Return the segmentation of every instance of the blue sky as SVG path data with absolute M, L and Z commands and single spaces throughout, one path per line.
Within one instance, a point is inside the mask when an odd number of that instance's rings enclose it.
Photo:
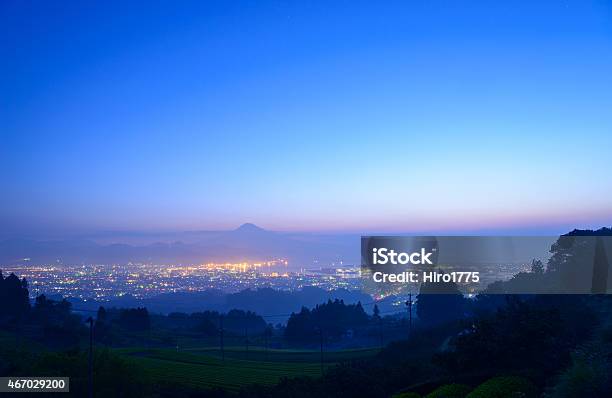
M 444 1 L 240 2 L 84 2 L 3 1 L 0 7 L 0 165 L 3 171 L 0 216 L 5 236 L 56 234 L 111 230 L 178 230 L 231 228 L 250 221 L 269 229 L 319 231 L 563 231 L 569 227 L 596 227 L 612 224 L 612 178 L 609 168 L 612 131 L 612 5 L 608 2 L 572 1 L 524 2 L 448 2 Z

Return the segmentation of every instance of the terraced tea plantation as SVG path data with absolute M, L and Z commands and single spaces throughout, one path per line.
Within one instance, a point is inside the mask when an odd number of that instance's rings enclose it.
M 304 350 L 272 349 L 266 350 L 255 347 L 246 352 L 243 347 L 230 347 L 225 349 L 225 358 L 239 359 L 252 361 L 279 362 L 288 362 L 315 363 L 320 368 L 321 355 L 319 351 L 313 350 Z M 358 349 L 335 351 L 326 351 L 323 355 L 323 362 L 328 364 L 365 358 L 372 356 L 379 352 L 379 348 L 369 348 L 367 349 Z M 223 357 L 221 351 L 216 348 L 200 348 L 186 349 L 187 352 L 214 356 L 219 358 Z
M 228 348 L 225 353 L 225 360 L 220 359 L 218 349 L 202 349 L 178 352 L 170 349 L 121 349 L 116 351 L 139 365 L 152 377 L 194 387 L 221 387 L 234 391 L 245 385 L 252 384 L 259 384 L 268 385 L 277 383 L 282 377 L 305 376 L 311 376 L 315 377 L 321 375 L 320 353 L 315 351 L 271 350 L 267 353 L 260 349 L 252 349 L 247 352 L 238 348 Z M 324 354 L 324 366 L 331 366 L 341 361 L 367 357 L 374 354 L 376 350 L 350 350 L 346 351 L 331 352 Z

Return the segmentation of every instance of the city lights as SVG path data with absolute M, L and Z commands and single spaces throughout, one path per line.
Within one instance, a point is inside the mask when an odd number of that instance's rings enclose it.
M 8 275 L 12 272 L 20 277 L 28 279 L 30 295 L 34 297 L 39 294 L 54 295 L 84 299 L 108 300 L 128 294 L 136 298 L 146 298 L 165 293 L 203 291 L 211 289 L 218 289 L 227 292 L 237 292 L 245 289 L 269 287 L 281 290 L 297 290 L 305 286 L 316 286 L 329 290 L 341 288 L 356 289 L 359 284 L 359 270 L 352 267 L 292 270 L 288 268 L 289 262 L 285 258 L 263 261 L 221 262 L 208 262 L 200 264 L 175 264 L 129 263 L 125 264 L 33 265 L 14 267 L 4 267 L 3 272 Z

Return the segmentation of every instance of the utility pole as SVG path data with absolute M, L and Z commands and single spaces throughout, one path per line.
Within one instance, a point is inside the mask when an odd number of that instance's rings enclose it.
M 248 360 L 249 348 L 248 328 L 248 324 L 245 327 L 245 345 L 246 349 L 245 354 L 246 359 Z M 248 322 L 248 318 L 247 321 Z
M 93 327 L 94 325 L 92 317 L 88 317 L 87 321 L 90 325 L 89 353 L 88 360 L 88 397 L 93 398 Z
M 264 331 L 264 336 L 265 354 L 265 360 L 268 361 L 268 333 L 269 331 L 267 326 Z
M 320 341 L 320 359 L 321 375 L 323 375 L 324 369 L 323 347 L 324 340 L 323 339 L 323 331 L 321 327 L 319 327 Z
M 380 344 L 381 348 L 384 347 L 383 329 L 382 326 L 382 317 L 379 316 L 378 319 L 379 328 Z
M 225 361 L 224 344 L 224 331 L 223 322 L 224 316 L 222 315 L 220 315 L 220 346 L 222 358 L 223 363 Z
M 407 302 L 406 300 L 406 304 L 408 308 L 409 318 L 409 337 L 412 337 L 412 306 L 413 304 L 412 299 L 412 295 L 413 294 L 409 293 L 409 298 Z

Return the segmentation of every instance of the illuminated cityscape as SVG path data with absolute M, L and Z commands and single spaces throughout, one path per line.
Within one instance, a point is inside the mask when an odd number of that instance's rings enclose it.
M 243 290 L 269 287 L 277 290 L 292 291 L 299 290 L 306 286 L 313 286 L 328 290 L 342 289 L 359 290 L 363 288 L 358 267 L 344 266 L 338 267 L 333 264 L 326 268 L 293 270 L 289 268 L 287 260 L 281 258 L 263 262 L 180 264 L 170 265 L 137 263 L 117 264 L 97 264 L 75 265 L 57 264 L 6 266 L 1 268 L 4 275 L 14 273 L 20 278 L 27 278 L 31 297 L 41 294 L 54 295 L 103 301 L 127 295 L 137 298 L 147 298 L 166 293 L 218 290 L 228 293 L 235 293 Z M 485 285 L 496 280 L 509 280 L 515 273 L 528 271 L 528 264 L 489 264 L 480 268 Z
M 287 261 L 282 258 L 266 262 L 210 263 L 194 265 L 167 265 L 134 263 L 122 264 L 99 264 L 77 265 L 55 264 L 33 265 L 21 265 L 17 267 L 2 267 L 4 275 L 14 273 L 21 278 L 26 278 L 29 284 L 30 295 L 34 297 L 39 294 L 49 294 L 86 299 L 92 298 L 101 301 L 129 294 L 136 298 L 146 298 L 165 293 L 202 291 L 216 289 L 231 293 L 250 288 L 270 287 L 279 290 L 298 290 L 305 286 L 315 286 L 328 290 L 340 288 L 359 289 L 359 271 L 355 268 L 331 268 L 316 270 L 289 270 Z

